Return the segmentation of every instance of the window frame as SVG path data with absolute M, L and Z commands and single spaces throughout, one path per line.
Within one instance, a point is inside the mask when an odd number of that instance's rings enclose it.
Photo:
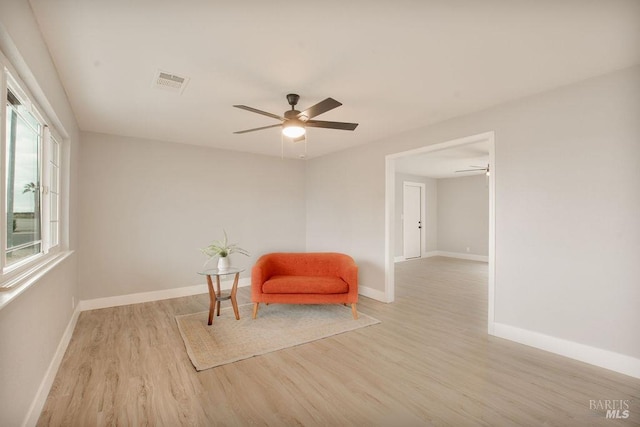
M 0 122 L 0 215 L 3 219 L 3 225 L 0 229 L 0 293 L 13 289 L 30 278 L 53 261 L 62 250 L 63 222 L 61 216 L 62 204 L 64 197 L 61 184 L 63 161 L 63 146 L 66 142 L 56 130 L 52 122 L 42 111 L 27 86 L 18 76 L 4 56 L 0 51 L 0 90 L 4 99 L 0 106 L 0 114 L 2 118 Z M 38 154 L 40 210 L 40 251 L 7 265 L 7 151 L 7 97 L 9 89 L 23 103 L 28 106 L 28 110 L 40 124 L 40 129 Z M 56 199 L 54 206 L 56 217 L 52 221 L 52 198 Z M 52 231 L 57 237 L 56 241 L 52 241 Z M 55 184 L 54 193 L 51 192 L 51 183 Z

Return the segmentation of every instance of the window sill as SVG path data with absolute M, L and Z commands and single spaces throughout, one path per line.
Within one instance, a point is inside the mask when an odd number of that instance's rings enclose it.
M 10 287 L 4 288 L 0 288 L 0 309 L 4 308 L 4 307 L 34 284 L 49 272 L 71 255 L 75 251 L 63 251 L 53 255 L 55 256 L 45 258 L 42 262 L 25 272 L 9 280 L 13 283 Z

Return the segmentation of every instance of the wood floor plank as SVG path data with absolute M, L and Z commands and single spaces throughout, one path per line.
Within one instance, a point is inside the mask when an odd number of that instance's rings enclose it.
M 411 426 L 422 425 L 455 426 L 481 425 L 490 426 L 621 426 L 640 425 L 640 380 L 495 337 L 487 336 L 487 267 L 484 263 L 437 257 L 396 264 L 396 302 L 387 305 L 361 296 L 357 309 L 382 321 L 377 325 L 196 373 L 188 358 L 174 316 L 208 310 L 207 294 L 142 304 L 82 312 L 37 425 L 44 426 L 118 426 L 125 425 L 184 426 L 235 425 L 279 426 L 284 425 L 326 426 L 331 425 Z M 604 412 L 590 410 L 589 400 L 622 400 L 630 403 L 630 418 L 617 420 L 605 419 Z M 250 303 L 249 288 L 238 290 L 238 304 Z

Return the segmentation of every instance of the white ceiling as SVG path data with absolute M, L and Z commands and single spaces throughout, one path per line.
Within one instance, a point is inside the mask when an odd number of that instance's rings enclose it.
M 82 130 L 224 148 L 280 156 L 281 140 L 278 128 L 238 136 L 231 132 L 278 123 L 272 119 L 231 107 L 240 103 L 281 115 L 289 107 L 284 96 L 291 92 L 301 94 L 300 110 L 331 96 L 345 105 L 316 118 L 322 120 L 356 122 L 361 125 L 353 132 L 322 129 L 309 129 L 308 158 L 381 139 L 408 130 L 640 63 L 640 0 L 485 0 L 307 1 L 259 0 L 230 2 L 202 0 L 171 1 L 165 0 L 30 0 L 33 9 Z M 158 69 L 191 78 L 182 95 L 152 88 L 152 81 Z
M 443 150 L 433 151 L 402 157 L 395 159 L 395 171 L 398 173 L 405 173 L 439 179 L 442 178 L 455 178 L 474 175 L 485 174 L 484 170 L 473 172 L 455 172 L 469 170 L 478 167 L 485 168 L 489 163 L 489 143 L 485 141 L 476 143 L 452 147 Z

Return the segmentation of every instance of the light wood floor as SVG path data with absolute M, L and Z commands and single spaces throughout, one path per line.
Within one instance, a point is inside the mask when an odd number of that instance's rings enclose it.
M 396 264 L 396 303 L 385 304 L 366 298 L 360 299 L 359 310 L 380 319 L 381 324 L 197 373 L 187 356 L 173 316 L 208 309 L 208 297 L 203 295 L 121 307 L 83 312 L 37 425 L 44 426 L 153 426 L 210 425 L 401 426 L 438 425 L 461 426 L 533 426 L 640 425 L 640 380 L 486 335 L 486 298 L 487 266 L 483 263 L 438 257 Z M 590 411 L 589 400 L 630 400 L 630 418 L 625 420 L 605 420 L 603 411 Z M 249 288 L 239 289 L 240 304 L 250 302 Z

